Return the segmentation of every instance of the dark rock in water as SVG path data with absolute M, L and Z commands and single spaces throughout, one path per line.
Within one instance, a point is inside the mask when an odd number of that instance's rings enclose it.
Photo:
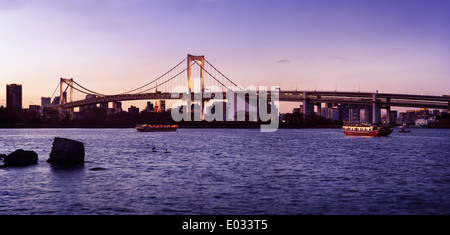
M 0 159 L 4 159 L 7 155 L 5 154 L 0 154 Z
M 38 155 L 36 152 L 32 151 L 27 151 L 20 149 L 11 153 L 7 156 L 4 159 L 5 166 L 25 166 L 37 164 L 38 160 Z
M 50 158 L 46 161 L 55 165 L 84 165 L 84 158 L 85 154 L 84 149 L 84 144 L 81 142 L 69 139 L 56 137 L 54 140 L 51 153 L 50 154 Z

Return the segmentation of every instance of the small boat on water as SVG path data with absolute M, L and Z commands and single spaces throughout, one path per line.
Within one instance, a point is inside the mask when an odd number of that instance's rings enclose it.
M 387 136 L 391 134 L 393 130 L 393 129 L 390 128 L 385 126 L 369 125 L 343 125 L 342 129 L 345 135 L 356 136 Z
M 408 126 L 405 125 L 399 126 L 400 130 L 399 129 L 399 133 L 409 133 L 411 131 L 408 127 L 408 129 L 405 128 Z
M 142 124 L 138 124 L 140 125 L 136 125 L 135 129 L 139 132 L 173 132 L 177 131 L 178 126 L 176 125 L 154 125 Z

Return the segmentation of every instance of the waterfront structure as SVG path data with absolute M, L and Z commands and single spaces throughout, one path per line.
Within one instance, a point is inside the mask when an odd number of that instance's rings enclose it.
M 59 105 L 60 103 L 60 102 L 66 103 L 67 101 L 67 92 L 63 92 L 62 94 L 63 100 L 61 101 L 60 96 L 58 96 L 54 97 L 53 101 L 52 101 L 51 105 Z
M 136 115 L 134 114 L 139 114 L 139 108 L 138 108 L 134 106 L 130 106 L 128 109 L 128 113 L 131 114 Z
M 29 105 L 29 109 L 30 111 L 39 112 L 41 107 L 42 106 L 36 105 Z
M 80 107 L 80 112 L 94 109 L 97 107 L 97 104 L 89 104 L 91 105 L 87 105 Z M 86 95 L 85 99 L 88 100 L 88 99 L 92 99 L 96 98 L 96 95 L 88 94 L 90 95 Z
M 407 110 L 405 114 L 403 115 L 403 119 L 406 124 L 410 125 L 414 125 L 415 121 L 415 110 Z
M 398 118 L 398 113 L 395 109 L 394 111 L 390 111 L 390 119 L 391 123 L 395 123 L 397 118 Z
M 415 123 L 415 126 L 425 127 L 429 125 L 427 124 L 429 124 L 435 121 L 436 120 L 432 119 L 420 118 L 421 119 L 416 119 L 414 125 Z
M 166 104 L 165 100 L 159 100 L 159 112 L 165 112 L 166 110 Z
M 113 107 L 114 113 L 118 113 L 123 111 L 122 108 L 122 103 L 118 101 L 114 101 L 116 102 L 113 102 Z
M 72 80 L 74 79 L 61 81 L 71 87 L 71 102 L 60 102 L 56 107 L 60 109 L 69 109 L 86 105 L 108 102 L 116 102 L 132 100 L 155 100 L 182 99 L 184 93 L 191 95 L 191 101 L 196 101 L 201 104 L 202 113 L 203 115 L 204 103 L 219 95 L 222 100 L 227 100 L 227 91 L 229 87 L 238 87 L 238 85 L 232 81 L 205 59 L 204 56 L 198 56 L 188 55 L 187 57 L 163 75 L 140 87 L 121 94 L 113 95 L 105 95 L 88 89 Z M 439 109 L 448 110 L 450 107 L 450 96 L 438 96 L 403 94 L 398 94 L 371 92 L 310 91 L 295 91 L 283 90 L 277 89 L 278 93 L 277 97 L 280 102 L 301 102 L 303 106 L 302 114 L 305 120 L 309 115 L 313 114 L 316 108 L 318 116 L 321 116 L 321 108 L 323 103 L 332 103 L 342 107 L 339 111 L 340 119 L 345 120 L 341 117 L 349 115 L 348 109 L 345 105 L 359 105 L 367 107 L 372 123 L 381 123 L 381 109 L 385 109 L 387 114 L 390 114 L 391 107 L 406 107 Z M 86 94 L 94 94 L 98 96 L 95 99 L 72 101 L 72 92 L 73 88 Z M 208 97 L 202 97 L 207 87 L 219 88 L 210 93 Z M 181 91 L 174 93 L 176 87 L 186 87 L 186 90 Z M 386 123 L 394 122 L 390 115 L 386 115 Z M 270 101 L 272 94 L 267 92 L 268 101 Z M 61 84 L 60 95 L 64 91 Z M 182 66 L 187 60 L 187 67 Z M 179 72 L 174 74 L 175 70 Z M 258 96 L 261 96 L 258 90 Z
M 16 84 L 8 84 L 6 88 L 6 92 L 7 96 L 6 97 L 6 107 L 9 111 L 13 112 L 17 112 L 22 110 L 22 85 Z
M 43 107 L 51 105 L 51 97 L 41 97 L 41 107 Z
M 363 108 L 364 109 L 360 109 L 360 123 L 371 123 L 370 114 L 369 109 Z
M 328 120 L 335 121 L 342 121 L 339 117 L 339 109 L 335 107 L 327 108 L 329 107 L 322 107 L 321 110 L 321 116 L 326 119 Z
M 143 111 L 144 112 L 154 112 L 154 104 L 150 101 L 148 101 L 146 107 Z
M 103 102 L 105 103 L 100 103 L 100 108 L 104 113 L 108 113 L 108 109 L 109 105 L 108 102 Z
M 350 109 L 349 112 L 349 123 L 360 123 L 360 109 L 356 109 L 358 108 L 354 109 Z

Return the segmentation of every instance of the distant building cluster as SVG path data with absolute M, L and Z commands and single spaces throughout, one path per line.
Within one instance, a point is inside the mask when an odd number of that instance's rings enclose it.
M 40 105 L 30 105 L 28 109 L 23 109 L 22 98 L 22 85 L 18 84 L 8 84 L 6 87 L 6 107 L 1 106 L 0 111 L 0 122 L 5 123 L 10 122 L 14 122 L 18 120 L 25 122 L 31 122 L 39 119 L 39 115 Z
M 400 124 L 399 125 L 403 124 L 419 126 L 429 126 L 427 125 L 436 121 L 438 117 L 442 116 L 444 114 L 448 114 L 448 110 L 444 110 L 441 112 L 438 110 L 431 110 L 423 108 L 419 110 L 408 110 L 405 112 L 399 113 L 399 115 L 396 120 L 396 124 Z
M 107 103 L 103 103 L 83 106 L 78 109 L 81 111 L 74 113 L 74 119 L 83 119 L 87 116 L 98 115 L 103 115 L 110 116 L 118 114 L 124 114 L 137 115 L 143 113 L 161 113 L 166 112 L 165 100 L 155 100 L 154 102 L 148 101 L 145 109 L 141 111 L 138 107 L 131 105 L 127 110 L 122 106 L 122 102 L 118 101 L 112 102 L 112 107 Z M 96 96 L 92 95 L 86 95 L 86 99 L 96 98 Z
M 51 101 L 51 97 L 41 97 L 41 105 L 29 105 L 29 107 L 24 109 L 22 102 L 22 85 L 18 84 L 8 84 L 6 87 L 6 107 L 1 107 L 0 112 L 0 122 L 28 122 L 57 121 L 62 119 L 58 109 L 55 109 L 53 105 L 59 104 L 62 98 L 63 103 L 67 102 L 67 93 L 63 92 L 62 97 L 56 96 Z M 293 109 L 292 114 L 281 114 L 280 119 L 281 122 L 296 122 L 299 120 L 305 120 L 304 117 L 323 120 L 334 122 L 357 124 L 361 124 L 372 123 L 372 107 L 365 105 L 357 105 L 330 103 L 323 105 L 307 105 L 306 111 L 303 105 Z M 132 105 L 125 111 L 122 106 L 122 101 L 112 102 L 111 108 L 109 103 L 103 103 L 84 106 L 80 107 L 78 112 L 74 112 L 72 119 L 79 120 L 92 120 L 101 121 L 110 117 L 120 117 L 125 120 L 131 119 L 127 115 L 136 116 L 141 115 L 154 118 L 159 113 L 164 113 L 164 119 L 170 119 L 170 109 L 166 109 L 166 100 L 156 100 L 152 101 L 148 101 L 145 108 L 141 111 L 138 107 Z M 434 122 L 444 116 L 448 118 L 448 110 L 431 110 L 424 108 L 417 110 L 407 110 L 406 112 L 390 111 L 386 114 L 381 116 L 381 122 L 393 125 L 405 125 L 426 126 Z M 227 117 L 227 109 L 230 104 L 223 102 L 223 120 L 230 119 L 237 120 L 237 113 L 242 112 L 245 120 L 252 121 L 251 114 L 252 109 L 247 102 L 239 109 L 235 98 L 234 109 L 234 115 Z M 196 104 L 192 104 L 191 110 L 201 111 L 201 107 Z M 91 99 L 96 98 L 96 95 L 87 95 L 84 99 Z M 63 110 L 63 116 L 69 116 L 70 110 Z M 211 111 L 215 113 L 215 105 Z M 182 108 L 178 107 L 179 111 L 183 112 Z M 252 110 L 258 112 L 260 110 Z M 268 111 L 270 107 L 268 104 Z
M 41 97 L 41 105 L 31 105 L 27 108 L 23 108 L 22 97 L 22 85 L 18 84 L 8 84 L 6 87 L 6 107 L 1 107 L 0 112 L 0 122 L 37 122 L 45 120 L 50 121 L 56 121 L 60 119 L 60 115 L 57 109 L 51 106 L 60 104 L 61 99 L 63 99 L 63 103 L 67 102 L 67 93 L 63 91 L 63 97 L 55 96 L 52 101 L 52 97 Z M 166 100 L 156 100 L 154 101 L 148 101 L 145 109 L 141 111 L 138 107 L 132 105 L 126 110 L 123 109 L 122 102 L 112 102 L 112 105 L 105 103 L 84 106 L 80 107 L 78 112 L 73 113 L 73 119 L 82 120 L 100 118 L 121 114 L 125 114 L 136 115 L 144 113 L 148 114 L 165 113 L 166 111 Z M 87 95 L 85 99 L 97 98 L 94 95 Z M 67 110 L 62 110 L 65 115 L 70 112 Z
M 303 105 L 293 109 L 293 114 L 298 114 L 315 115 L 316 117 L 320 117 L 330 121 L 335 121 L 352 124 L 365 124 L 372 123 L 372 106 L 339 104 L 328 103 L 323 107 L 317 108 L 315 109 L 313 105 L 307 106 L 309 110 L 304 110 Z M 448 114 L 448 110 L 431 110 L 424 108 L 417 110 L 408 110 L 405 112 L 391 111 L 387 114 L 381 115 L 381 119 L 382 123 L 389 123 L 392 125 L 404 125 L 426 126 L 430 123 L 434 122 L 438 117 Z
M 316 108 L 312 105 L 307 106 L 308 110 L 304 110 L 304 106 L 300 104 L 299 108 L 294 108 L 293 111 L 294 114 L 305 114 L 310 116 L 313 115 L 332 121 L 336 121 L 348 123 L 372 123 L 372 111 L 371 107 L 360 105 L 354 105 L 338 104 L 328 103 L 323 107 L 316 107 Z

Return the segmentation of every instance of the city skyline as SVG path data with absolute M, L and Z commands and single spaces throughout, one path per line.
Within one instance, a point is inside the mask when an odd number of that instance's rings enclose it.
M 450 4 L 446 1 L 379 1 L 375 2 L 347 1 L 222 1 L 209 0 L 175 1 L 121 1 L 113 0 L 91 1 L 26 1 L 0 0 L 0 28 L 4 33 L 0 46 L 0 86 L 17 83 L 23 85 L 23 107 L 39 104 L 41 97 L 51 96 L 60 77 L 71 77 L 97 91 L 108 94 L 119 93 L 146 83 L 162 74 L 187 54 L 202 54 L 220 68 L 228 77 L 244 86 L 277 85 L 286 90 L 326 90 L 407 93 L 438 95 L 449 94 L 450 30 Z M 4 90 L 0 89 L 0 105 L 6 105 Z M 293 106 L 287 106 L 282 112 L 291 111 Z
M 426 100 L 433 99 L 439 102 L 443 97 L 435 96 L 409 95 L 409 99 L 424 99 L 422 104 L 417 103 L 417 100 L 409 103 L 414 105 L 409 108 L 406 96 L 402 104 L 397 102 L 391 103 L 391 106 L 382 107 L 387 110 L 383 113 L 380 107 L 373 107 L 373 104 L 363 104 L 366 98 L 363 98 L 359 104 L 355 103 L 354 95 L 367 96 L 367 93 L 362 93 L 358 92 L 350 93 L 331 92 L 333 96 L 350 94 L 351 101 L 340 98 L 338 103 L 330 101 L 326 102 L 313 102 L 309 97 L 309 102 L 301 101 L 300 107 L 294 107 L 292 112 L 280 113 L 276 112 L 278 117 L 283 117 L 278 121 L 285 122 L 297 122 L 301 120 L 308 123 L 316 118 L 326 122 L 361 123 L 369 123 L 378 122 L 387 123 L 391 125 L 401 124 L 425 126 L 448 115 L 448 108 L 444 108 L 441 112 L 440 108 L 445 107 L 434 103 L 427 103 Z M 127 109 L 122 105 L 122 101 L 105 102 L 99 103 L 89 101 L 86 105 L 77 106 L 76 119 L 73 113 L 70 113 L 70 120 L 77 119 L 78 121 L 91 118 L 98 115 L 104 121 L 106 117 L 117 114 L 127 113 L 135 116 L 140 114 L 157 113 L 175 113 L 170 108 L 166 110 L 166 99 L 149 99 L 153 101 L 146 101 L 145 109 L 140 112 L 140 108 L 132 105 Z M 7 92 L 7 103 L 6 107 L 1 106 L 7 120 L 9 115 L 31 115 L 35 117 L 33 121 L 40 120 L 40 118 L 51 120 L 57 120 L 59 115 L 54 108 L 47 109 L 49 105 L 59 104 L 60 96 L 55 96 L 52 102 L 50 97 L 41 97 L 41 105 L 29 105 L 29 108 L 22 109 L 22 85 L 18 84 L 8 84 L 6 88 Z M 223 106 L 216 106 L 210 110 L 209 108 L 205 108 L 206 114 L 218 107 L 223 107 L 223 115 L 216 116 L 216 118 L 224 122 L 229 112 L 227 102 L 234 103 L 233 115 L 229 121 L 233 121 L 241 115 L 242 121 L 254 121 L 249 117 L 256 114 L 250 114 L 255 110 L 245 104 L 245 111 L 247 114 L 240 112 L 238 109 L 239 104 L 233 98 L 232 101 L 216 101 L 212 100 L 213 103 L 223 103 Z M 284 100 L 289 99 L 298 95 L 294 91 L 280 93 Z M 199 104 L 192 104 L 191 109 L 193 114 L 195 110 L 201 109 Z M 406 112 L 398 112 L 398 110 L 392 110 L 392 106 L 402 107 Z M 63 95 L 65 102 L 67 102 L 67 92 L 64 90 Z M 383 99 L 391 100 L 391 94 L 383 94 L 387 96 Z M 86 98 L 95 99 L 95 95 L 87 95 Z M 174 108 L 176 109 L 185 108 L 180 105 Z M 402 97 L 397 94 L 393 94 L 398 99 Z M 325 95 L 330 92 L 318 92 Z M 64 112 L 69 115 L 70 109 Z M 423 106 L 419 109 L 413 109 L 419 107 L 416 105 Z M 171 121 L 176 121 L 173 116 Z M 370 96 L 377 95 L 375 93 Z M 108 107 L 112 105 L 112 109 Z

